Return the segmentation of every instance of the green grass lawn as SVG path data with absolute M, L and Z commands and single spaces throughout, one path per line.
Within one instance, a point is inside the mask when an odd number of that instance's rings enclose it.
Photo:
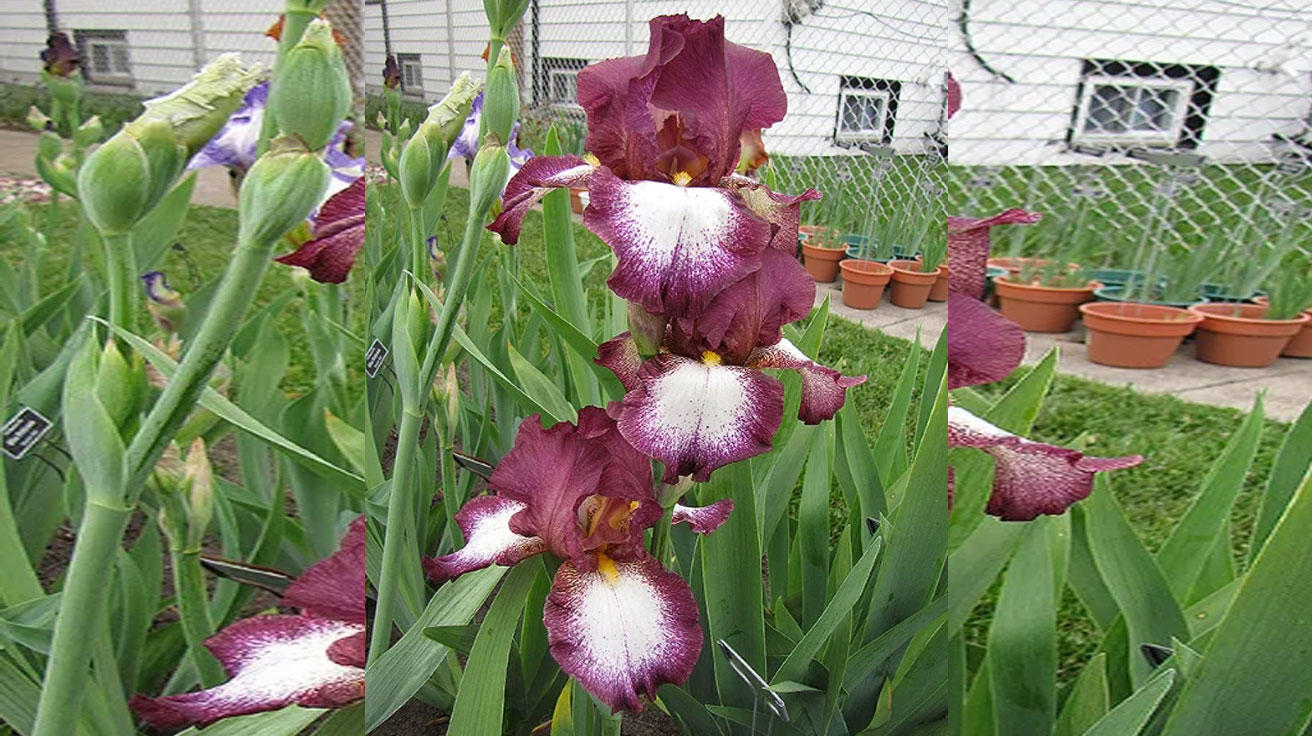
M 1114 473 L 1112 484 L 1132 524 L 1152 551 L 1161 544 L 1189 504 L 1210 465 L 1242 420 L 1243 412 L 1185 402 L 1169 396 L 1149 395 L 1067 376 L 1057 376 L 1031 437 L 1055 443 L 1081 442 L 1089 453 L 1102 455 L 1143 454 L 1147 460 L 1139 467 Z M 910 343 L 831 316 L 820 355 L 821 361 L 848 374 L 865 373 L 870 381 L 848 393 L 857 407 L 866 436 L 873 439 L 880 427 Z M 192 207 L 178 239 L 184 249 L 169 253 L 164 268 L 175 288 L 187 294 L 221 272 L 232 248 L 236 224 L 236 211 L 204 207 Z M 1268 421 L 1258 456 L 1233 516 L 1236 555 L 1244 554 L 1262 488 L 1285 426 Z M 1063 610 L 1060 648 L 1064 678 L 1097 646 L 1097 633 L 1075 599 L 1067 599 Z M 524 222 L 521 244 L 513 250 L 521 275 L 545 293 L 547 282 L 540 213 L 531 212 Z M 315 380 L 296 305 L 281 315 L 279 324 L 292 349 L 292 366 L 283 386 L 287 391 L 301 391 Z M 49 289 L 62 280 L 78 229 L 68 206 L 56 226 L 44 279 Z M 459 235 L 468 205 L 466 190 L 451 189 L 438 233 L 449 244 Z M 290 268 L 272 264 L 258 294 L 260 304 L 293 286 Z M 578 224 L 574 235 L 581 260 L 605 254 L 605 245 Z M 591 271 L 584 282 L 595 309 L 606 296 L 604 262 Z M 0 254 L 14 264 L 21 259 L 13 238 L 0 233 Z M 99 272 L 100 255 L 90 246 L 88 269 Z M 971 630 L 981 636 L 985 603 Z M 984 388 L 986 392 L 1002 392 L 1011 382 Z M 356 273 L 347 286 L 354 290 L 363 279 Z
M 1238 410 L 1190 403 L 1168 395 L 1151 395 L 1058 374 L 1029 437 L 1066 446 L 1079 441 L 1088 454 L 1107 456 L 1141 454 L 1146 458 L 1140 466 L 1111 473 L 1111 485 L 1127 517 L 1151 553 L 1156 552 L 1188 508 L 1211 466 L 1247 414 Z M 1288 425 L 1267 420 L 1253 465 L 1231 516 L 1236 560 L 1245 555 L 1267 477 Z M 1101 636 L 1076 597 L 1067 589 L 1059 617 L 1059 680 L 1069 682 L 1098 647 Z M 971 620 L 968 633 L 975 642 L 985 638 L 996 587 Z M 988 395 L 999 395 L 1024 373 L 1020 372 L 1009 380 L 980 388 Z

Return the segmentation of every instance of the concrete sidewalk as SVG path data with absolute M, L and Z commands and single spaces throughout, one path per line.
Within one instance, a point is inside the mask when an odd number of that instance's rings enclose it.
M 39 136 L 35 132 L 0 129 L 0 174 L 28 177 L 37 177 L 34 161 Z M 216 207 L 235 208 L 237 204 L 226 170 L 221 167 L 209 167 L 197 171 L 197 182 L 192 199 L 193 204 Z

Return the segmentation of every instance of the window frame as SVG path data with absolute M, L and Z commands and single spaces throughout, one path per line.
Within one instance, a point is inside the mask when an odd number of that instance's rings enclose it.
M 402 95 L 421 99 L 424 95 L 424 87 L 422 53 L 396 53 L 398 71 L 400 75 Z M 418 71 L 419 83 L 418 87 L 412 87 L 406 83 L 406 71 L 408 67 L 417 67 Z
M 1078 145 L 1112 145 L 1175 146 L 1184 137 L 1190 104 L 1196 90 L 1196 84 L 1190 79 L 1173 78 L 1165 75 L 1153 76 L 1101 74 L 1092 74 L 1082 78 L 1077 114 L 1072 133 L 1072 142 Z M 1172 128 L 1160 131 L 1091 132 L 1086 129 L 1094 99 L 1100 87 L 1136 88 L 1140 90 L 1151 89 L 1170 89 L 1177 92 L 1177 100 L 1172 111 Z
M 541 96 L 538 100 L 540 104 L 546 104 L 558 110 L 573 113 L 580 113 L 584 110 L 578 102 L 578 75 L 590 63 L 587 59 L 572 57 L 540 57 Z M 562 102 L 555 99 L 553 93 L 554 82 L 558 75 L 573 77 L 574 102 Z
M 86 79 L 90 84 L 120 87 L 134 87 L 134 79 L 132 71 L 131 46 L 128 39 L 126 30 L 87 29 L 74 31 L 77 48 L 82 61 L 81 68 Z M 93 45 L 107 47 L 107 58 L 113 67 L 116 49 L 122 49 L 126 70 L 120 71 L 100 72 L 94 66 Z
M 842 147 L 858 146 L 864 144 L 891 145 L 894 137 L 901 86 L 901 82 L 896 80 L 860 77 L 844 75 L 840 79 L 832 139 L 835 145 Z M 850 97 L 874 98 L 882 101 L 879 123 L 875 129 L 844 130 L 844 109 Z

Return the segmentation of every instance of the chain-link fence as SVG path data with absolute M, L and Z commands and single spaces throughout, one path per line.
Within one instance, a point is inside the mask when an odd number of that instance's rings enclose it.
M 1312 5 L 1302 0 L 1078 0 L 955 0 L 950 64 L 964 91 L 964 106 L 951 125 L 952 146 L 948 206 L 951 211 L 980 216 L 1018 205 L 1046 214 L 1045 222 L 1034 228 L 1017 228 L 1000 239 L 1009 255 L 1049 254 L 1084 239 L 1082 257 L 1095 259 L 1097 265 L 1126 267 L 1128 254 L 1163 245 L 1186 254 L 1219 237 L 1245 240 L 1244 247 L 1308 228 L 1312 134 L 1308 130 L 1312 81 Z M 1075 224 L 1083 217 L 1096 239 L 1079 236 Z
M 88 94 L 84 112 L 100 114 L 114 125 L 137 114 L 139 100 L 167 93 L 188 81 L 198 68 L 222 53 L 239 52 L 246 64 L 259 63 L 269 69 L 275 58 L 276 42 L 265 35 L 283 11 L 285 0 L 190 0 L 183 2 L 116 0 L 0 0 L 0 115 L 5 123 L 22 127 L 28 106 L 39 102 L 40 54 L 51 31 L 64 31 L 78 50 Z M 348 65 L 359 94 L 363 96 L 363 50 L 365 40 L 361 0 L 333 0 L 324 11 L 342 40 Z
M 577 100 L 577 74 L 584 66 L 610 57 L 645 54 L 648 40 L 647 20 L 656 15 L 685 12 L 697 19 L 725 15 L 728 40 L 772 54 L 790 102 L 787 118 L 764 132 L 764 142 L 774 160 L 766 173 L 782 191 L 798 192 L 810 185 L 826 194 L 820 205 L 809 205 L 805 218 L 855 236 L 875 235 L 889 228 L 932 227 L 943 184 L 945 71 L 949 30 L 947 5 L 941 0 L 901 0 L 873 3 L 868 0 L 782 0 L 778 2 L 709 2 L 705 0 L 534 0 L 510 42 L 520 76 L 524 115 L 520 144 L 539 148 L 549 125 L 555 125 L 568 147 L 581 154 L 587 130 Z M 369 43 L 366 53 L 367 80 L 376 93 L 386 54 L 397 55 L 408 96 L 417 101 L 438 99 L 458 74 L 468 70 L 482 77 L 487 29 L 480 0 L 453 0 L 436 4 L 423 0 L 368 0 L 365 10 Z

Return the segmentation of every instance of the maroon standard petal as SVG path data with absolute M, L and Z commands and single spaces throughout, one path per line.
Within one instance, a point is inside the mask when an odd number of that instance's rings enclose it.
M 799 195 L 788 195 L 774 192 L 756 181 L 742 175 L 732 175 L 722 180 L 722 185 L 738 192 L 750 210 L 770 223 L 773 229 L 770 246 L 791 255 L 796 253 L 801 202 L 821 199 L 822 195 L 814 189 L 808 189 Z
M 782 336 L 781 326 L 800 320 L 810 312 L 815 298 L 815 282 L 794 256 L 775 249 L 768 249 L 762 253 L 761 268 L 721 290 L 697 317 L 674 319 L 672 343 L 676 353 L 699 356 L 704 349 L 718 353 L 726 364 L 743 366 L 757 347 L 777 344 Z
M 502 212 L 487 228 L 499 234 L 506 244 L 517 243 L 523 219 L 531 207 L 541 200 L 546 194 L 557 188 L 579 186 L 585 184 L 596 168 L 574 154 L 556 157 L 546 157 L 540 156 L 529 159 L 509 181 L 503 195 Z
M 626 443 L 603 408 L 587 407 L 580 411 L 578 426 L 563 422 L 542 430 L 538 414 L 526 418 L 521 425 L 513 447 L 501 461 L 491 477 L 489 484 L 503 498 L 525 504 L 509 518 L 510 530 L 524 537 L 539 537 L 548 549 L 563 560 L 582 556 L 585 530 L 580 526 L 579 507 L 586 498 L 595 495 L 655 504 L 651 489 L 650 463 L 644 456 Z
M 754 368 L 794 369 L 802 379 L 802 394 L 798 417 L 807 424 L 816 424 L 832 418 L 841 408 L 845 402 L 846 389 L 866 382 L 866 375 L 851 377 L 842 375 L 837 371 L 812 361 L 788 340 L 781 340 L 778 344 L 757 350 L 748 360 L 748 365 Z
M 364 242 L 365 234 L 365 179 L 362 175 L 350 185 L 329 199 L 320 210 L 315 221 L 313 237 L 294 252 L 276 258 L 278 262 L 307 269 L 313 279 L 322 283 L 341 283 L 345 281 Z
M 702 638 L 698 610 L 691 589 L 681 576 L 666 570 L 649 555 L 633 561 L 615 561 L 601 554 L 595 570 L 585 571 L 568 562 L 561 565 L 554 578 L 543 614 L 551 652 L 560 667 L 591 693 L 614 710 L 642 711 L 641 694 L 654 701 L 657 688 L 664 683 L 681 684 L 690 676 L 700 653 Z
M 982 219 L 948 216 L 949 240 L 948 262 L 949 266 L 949 288 L 953 291 L 978 299 L 983 296 L 987 263 L 991 247 L 990 228 L 1005 224 L 1031 224 L 1041 220 L 1041 215 L 1018 209 L 1009 209 L 993 217 Z
M 485 495 L 471 499 L 456 513 L 455 518 L 467 543 L 460 549 L 443 557 L 424 559 L 424 567 L 429 577 L 440 583 L 494 564 L 511 566 L 528 557 L 545 551 L 545 544 L 540 538 L 520 535 L 510 529 L 510 518 L 527 507 L 524 503 L 500 496 Z
M 365 603 L 365 523 L 363 515 L 352 522 L 336 553 L 312 566 L 286 590 L 282 601 L 284 605 L 300 607 L 305 615 L 318 618 L 328 618 L 364 624 L 366 618 Z
M 632 390 L 638 386 L 637 376 L 643 362 L 636 345 L 628 331 L 598 346 L 598 356 L 594 362 L 614 373 L 626 390 Z
M 584 224 L 612 248 L 619 263 L 607 282 L 615 293 L 631 301 L 639 302 L 648 312 L 673 316 L 695 316 L 719 290 L 757 269 L 771 234 L 770 225 L 747 209 L 740 199 L 728 190 L 706 187 L 688 187 L 649 181 L 626 183 L 602 167 L 591 176 L 589 187 L 590 203 L 584 214 Z
M 949 358 L 948 369 L 949 389 L 994 382 L 1005 378 L 1022 362 L 1026 347 L 1026 336 L 1020 327 L 978 300 L 962 295 L 949 292 L 949 324 L 948 328 Z
M 1032 441 L 1006 431 L 958 407 L 950 407 L 948 420 L 949 443 L 955 447 L 972 447 L 984 450 L 995 458 L 994 488 L 987 505 L 988 513 L 1009 521 L 1028 521 L 1042 514 L 1061 514 L 1072 504 L 1087 497 L 1092 490 L 1095 472 L 1133 467 L 1143 461 L 1139 455 L 1110 458 L 1094 458 L 1072 449 Z
M 671 34 L 677 34 L 683 42 L 682 49 L 663 64 L 651 98 L 654 107 L 677 114 L 683 129 L 682 138 L 691 142 L 691 148 L 708 158 L 707 181 L 713 184 L 734 171 L 740 152 L 740 138 L 743 131 L 768 127 L 784 118 L 787 108 L 787 100 L 773 59 L 769 54 L 727 42 L 724 37 L 724 20 L 721 15 L 704 22 L 690 20 L 687 15 L 658 17 L 652 21 L 653 39 L 657 23 L 661 24 L 666 46 Z
M 784 117 L 788 101 L 779 79 L 777 68 L 769 54 L 726 42 L 722 16 L 705 22 L 691 20 L 686 14 L 652 18 L 648 51 L 644 56 L 613 59 L 589 66 L 579 74 L 579 100 L 588 117 L 587 148 L 620 177 L 627 180 L 668 179 L 676 170 L 689 174 L 697 185 L 714 185 L 734 170 L 739 157 L 742 134 L 770 126 Z
M 625 396 L 619 411 L 618 426 L 625 439 L 642 452 L 665 463 L 664 482 L 673 484 L 679 476 L 691 475 L 694 481 L 706 481 L 715 468 L 770 451 L 772 437 L 781 423 L 784 393 L 782 383 L 754 369 L 699 361 L 663 353 L 647 361 L 637 376 L 640 385 Z
M 135 695 L 129 704 L 151 726 L 168 730 L 194 724 L 203 726 L 224 718 L 273 710 L 294 704 L 314 708 L 338 708 L 358 701 L 364 698 L 365 676 L 363 665 L 364 624 L 300 616 L 278 615 L 255 617 L 238 621 L 205 642 L 232 678 L 216 688 L 180 695 L 151 698 Z

